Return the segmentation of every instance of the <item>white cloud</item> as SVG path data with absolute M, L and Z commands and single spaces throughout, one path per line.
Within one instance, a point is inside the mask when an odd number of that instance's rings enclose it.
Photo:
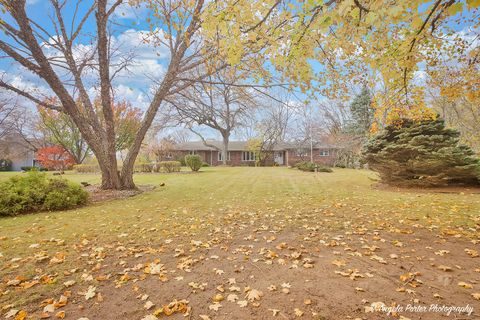
M 128 101 L 135 107 L 145 110 L 149 106 L 150 101 L 146 94 L 138 89 L 135 89 L 121 84 L 113 88 L 116 101 L 124 101 L 122 100 Z
M 112 75 L 123 60 L 128 58 L 128 67 L 118 72 L 112 84 L 117 100 L 127 100 L 137 107 L 146 108 L 149 102 L 149 96 L 153 88 L 162 80 L 166 70 L 165 64 L 168 63 L 169 51 L 165 46 L 156 46 L 147 41 L 150 31 L 129 29 L 112 38 L 111 46 L 115 51 L 111 61 L 112 65 L 111 70 Z M 54 95 L 44 81 L 16 63 L 12 63 L 6 70 L 0 70 L 0 75 L 8 82 L 22 89 L 34 90 L 36 94 L 40 93 L 48 95 Z M 89 94 L 92 98 L 98 95 L 98 70 L 94 68 L 86 68 L 83 73 L 82 78 Z M 91 55 L 96 46 L 89 43 L 77 43 L 74 47 L 74 58 L 79 63 L 86 57 Z M 49 57 L 56 56 L 57 63 L 65 63 L 56 49 L 51 46 L 44 44 L 45 54 Z M 60 67 L 53 67 L 63 81 L 72 83 L 72 75 Z M 156 35 L 163 38 L 163 34 L 161 31 Z M 71 86 L 67 90 L 73 90 Z

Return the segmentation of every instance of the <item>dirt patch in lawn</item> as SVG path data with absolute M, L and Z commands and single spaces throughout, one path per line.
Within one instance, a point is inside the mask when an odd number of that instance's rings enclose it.
M 153 185 L 139 185 L 136 190 L 105 190 L 101 189 L 99 185 L 89 185 L 84 188 L 89 192 L 89 198 L 92 203 L 94 203 L 112 200 L 118 199 L 122 199 L 130 197 L 135 196 L 142 193 L 154 190 L 157 187 Z M 161 188 L 165 185 L 160 185 Z

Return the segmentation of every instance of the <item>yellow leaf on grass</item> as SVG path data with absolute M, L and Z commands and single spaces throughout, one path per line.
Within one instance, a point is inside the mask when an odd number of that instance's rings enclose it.
M 471 289 L 474 287 L 470 284 L 462 281 L 458 283 L 459 286 L 467 289 Z
M 27 312 L 24 310 L 22 310 L 18 312 L 15 317 L 14 320 L 25 320 L 27 316 Z
M 443 271 L 452 271 L 452 268 L 448 266 L 443 265 L 439 265 L 437 268 Z

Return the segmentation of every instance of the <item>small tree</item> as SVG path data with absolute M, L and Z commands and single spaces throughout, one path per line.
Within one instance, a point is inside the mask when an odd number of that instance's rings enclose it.
M 346 124 L 346 131 L 353 134 L 363 137 L 367 136 L 369 132 L 374 119 L 374 110 L 372 106 L 372 101 L 370 93 L 368 88 L 364 87 L 360 93 L 353 99 L 349 107 L 351 116 L 351 120 Z
M 195 172 L 199 171 L 199 170 L 202 166 L 203 163 L 202 160 L 199 155 L 188 155 L 186 156 L 185 157 L 185 162 L 188 167 L 190 167 L 191 170 Z
M 265 144 L 258 138 L 254 138 L 247 141 L 247 150 L 253 152 L 255 155 L 255 166 L 261 166 L 264 162 L 267 156 L 267 153 L 265 149 L 264 151 L 264 146 Z
M 64 148 L 60 146 L 52 146 L 50 147 L 45 147 L 38 150 L 37 155 L 37 160 L 41 165 L 43 167 L 50 170 L 64 170 L 69 169 L 75 164 L 75 160 L 73 156 Z
M 386 127 L 384 131 L 368 141 L 363 150 L 365 160 L 371 169 L 378 172 L 382 180 L 387 183 L 397 185 L 438 186 L 452 184 L 478 184 L 480 175 L 480 160 L 476 158 L 473 151 L 467 146 L 459 144 L 459 134 L 457 130 L 445 128 L 444 120 L 438 119 L 419 121 L 415 121 L 408 119 L 402 119 Z

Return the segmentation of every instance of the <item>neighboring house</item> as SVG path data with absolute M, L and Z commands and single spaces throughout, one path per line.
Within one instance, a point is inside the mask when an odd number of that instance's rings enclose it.
M 31 145 L 27 145 L 24 140 L 16 135 L 11 135 L 4 138 L 0 143 L 0 159 L 8 159 L 12 161 L 12 171 L 22 171 L 21 167 L 34 166 L 38 166 L 36 159 L 36 155 Z
M 278 165 L 292 166 L 299 162 L 306 161 L 310 161 L 310 145 L 301 145 L 290 143 L 281 143 L 276 145 L 269 151 L 270 155 L 265 162 L 266 166 Z M 200 156 L 202 160 L 212 166 L 222 165 L 222 153 L 217 150 L 222 148 L 222 142 L 218 141 L 208 140 L 208 144 L 215 146 L 215 148 L 206 145 L 201 141 L 188 142 L 176 144 L 174 148 L 180 156 L 184 156 L 188 154 L 196 154 Z M 255 154 L 249 150 L 247 141 L 231 141 L 229 144 L 229 151 L 227 157 L 227 164 L 234 166 L 255 166 Z M 336 159 L 338 147 L 331 145 L 315 144 L 313 147 L 313 161 L 327 165 L 333 165 Z
M 21 171 L 23 166 L 24 167 L 29 167 L 38 166 L 38 165 L 35 158 L 35 152 L 31 150 L 25 149 L 24 150 L 14 156 L 13 155 L 10 159 L 12 162 L 12 171 Z

